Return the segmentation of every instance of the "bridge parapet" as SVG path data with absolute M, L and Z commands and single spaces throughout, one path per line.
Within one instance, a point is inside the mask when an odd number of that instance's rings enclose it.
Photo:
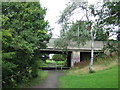
M 70 48 L 70 50 L 74 49 L 72 50 L 81 50 L 79 49 L 84 50 L 91 50 L 91 41 L 87 41 L 85 45 L 79 45 L 79 46 L 76 44 L 72 42 L 71 43 L 68 47 L 68 51 Z M 94 41 L 94 49 L 97 50 L 102 50 L 105 44 L 105 42 L 101 41 Z M 55 49 L 54 41 L 58 38 L 53 38 L 51 39 L 50 39 L 49 43 L 46 45 L 48 46 L 47 49 Z M 62 42 L 61 41 L 61 43 L 62 43 Z

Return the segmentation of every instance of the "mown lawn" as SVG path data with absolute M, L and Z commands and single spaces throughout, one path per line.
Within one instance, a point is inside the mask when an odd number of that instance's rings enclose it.
M 118 68 L 116 65 L 115 67 L 107 69 L 108 70 L 99 71 L 95 73 L 90 74 L 78 75 L 68 75 L 60 77 L 59 78 L 60 86 L 58 87 L 63 88 L 118 88 Z

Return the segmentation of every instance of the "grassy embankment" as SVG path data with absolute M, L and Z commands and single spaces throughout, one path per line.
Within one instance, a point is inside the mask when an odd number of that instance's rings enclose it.
M 117 60 L 118 62 L 117 58 L 118 60 L 117 56 L 113 56 L 115 57 L 99 58 L 97 59 L 94 64 L 94 68 L 96 72 L 95 73 L 91 73 L 90 75 L 89 70 L 89 65 L 88 63 L 84 65 L 83 63 L 83 67 L 75 67 L 67 71 L 66 70 L 66 75 L 61 77 L 59 77 L 60 85 L 59 87 L 62 88 L 118 88 L 118 69 Z

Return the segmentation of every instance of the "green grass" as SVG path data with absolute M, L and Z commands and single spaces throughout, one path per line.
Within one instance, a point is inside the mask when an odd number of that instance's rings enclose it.
M 66 62 L 64 61 L 56 61 L 52 60 L 54 61 L 50 60 L 46 60 L 46 63 L 50 64 L 48 63 L 60 64 L 64 64 Z
M 38 73 L 38 77 L 30 80 L 28 82 L 24 83 L 23 83 L 17 87 L 21 88 L 26 88 L 33 87 L 39 84 L 48 76 L 48 72 L 46 71 L 39 70 Z
M 54 63 L 59 64 L 64 64 L 66 62 L 64 61 L 57 61 Z
M 68 75 L 60 77 L 59 78 L 60 84 L 60 88 L 118 88 L 118 68 L 116 65 L 115 67 L 107 69 L 108 70 L 99 71 L 95 73 L 90 74 L 78 75 Z
M 50 65 L 51 63 L 55 65 L 55 67 L 60 67 L 61 64 L 63 68 L 64 67 L 66 63 L 66 61 L 60 61 L 50 60 L 46 60 L 46 62 L 42 61 L 38 62 L 40 63 L 39 66 L 42 67 L 49 67 L 49 63 Z
M 54 63 L 56 61 L 49 60 L 45 60 L 47 61 L 45 62 L 49 64 L 50 63 Z

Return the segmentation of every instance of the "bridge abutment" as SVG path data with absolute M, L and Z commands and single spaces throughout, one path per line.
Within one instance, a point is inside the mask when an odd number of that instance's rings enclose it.
M 80 62 L 80 51 L 72 51 L 71 63 L 71 67 L 75 66 L 74 65 L 74 63 L 76 63 Z

